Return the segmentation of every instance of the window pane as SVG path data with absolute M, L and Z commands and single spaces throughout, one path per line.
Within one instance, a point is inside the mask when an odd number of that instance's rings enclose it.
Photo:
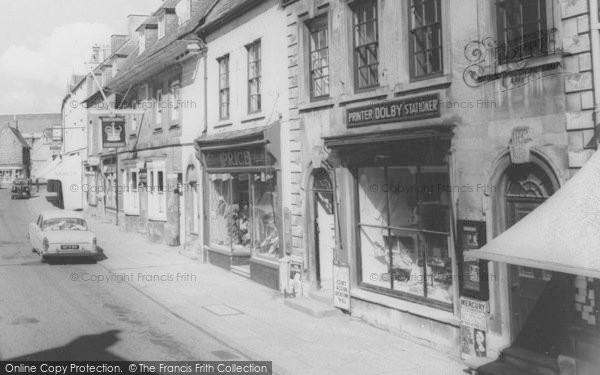
M 383 229 L 364 226 L 360 226 L 361 264 L 362 282 L 366 284 L 388 289 L 391 289 L 391 278 L 389 272 L 389 253 L 386 247 L 385 240 L 387 236 L 387 229 Z
M 245 174 L 241 174 L 232 176 L 232 200 L 231 211 L 230 232 L 233 250 L 240 249 L 249 249 L 251 242 L 250 229 L 250 203 L 249 180 L 249 175 Z
M 254 214 L 253 229 L 254 254 L 271 257 L 278 257 L 279 253 L 279 234 L 276 225 L 276 212 L 275 208 L 276 202 L 275 192 L 276 182 L 276 177 L 272 174 L 255 174 L 250 176 L 254 179 L 254 191 L 253 208 Z
M 231 175 L 227 174 L 209 176 L 210 181 L 210 243 L 225 247 L 229 249 L 231 245 L 229 233 L 230 221 L 231 203 L 230 183 Z
M 416 232 L 394 229 L 389 237 L 386 238 L 392 254 L 392 263 L 393 289 L 399 291 L 420 296 L 424 296 L 424 280 L 426 276 L 424 274 L 424 255 L 421 246 L 420 234 Z

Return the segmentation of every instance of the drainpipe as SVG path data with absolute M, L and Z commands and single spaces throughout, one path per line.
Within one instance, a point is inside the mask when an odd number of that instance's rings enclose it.
M 589 16 L 590 26 L 591 48 L 593 82 L 594 98 L 594 121 L 596 140 L 597 138 L 596 144 L 600 143 L 598 138 L 600 129 L 598 129 L 600 121 L 600 34 L 599 11 L 599 6 L 598 4 L 599 0 L 589 0 Z
M 202 134 L 206 134 L 208 129 L 208 124 L 207 103 L 208 103 L 207 96 L 208 92 L 207 83 L 208 79 L 207 72 L 207 55 L 205 54 L 203 58 L 203 62 L 204 78 L 203 76 L 204 82 L 204 96 L 203 101 L 204 109 L 203 107 L 204 113 L 204 126 Z

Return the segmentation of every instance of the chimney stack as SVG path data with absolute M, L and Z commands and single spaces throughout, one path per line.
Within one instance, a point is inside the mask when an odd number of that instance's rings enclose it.
M 127 18 L 128 37 L 130 40 L 137 41 L 138 37 L 136 31 L 139 27 L 144 21 L 144 20 L 150 16 L 146 15 L 128 15 Z

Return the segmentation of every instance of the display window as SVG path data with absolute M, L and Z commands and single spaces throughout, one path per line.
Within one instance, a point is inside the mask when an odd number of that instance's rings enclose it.
M 260 256 L 270 258 L 277 258 L 279 254 L 279 234 L 276 223 L 276 178 L 274 174 L 262 172 L 260 173 L 220 174 L 209 174 L 209 205 L 210 213 L 209 230 L 211 246 L 225 250 L 236 251 L 251 251 L 253 256 Z
M 360 255 L 361 286 L 411 299 L 423 299 L 451 307 L 453 302 L 452 263 L 450 248 L 449 196 L 450 190 L 447 167 L 401 166 L 382 166 L 378 167 L 362 167 L 357 169 L 358 220 Z

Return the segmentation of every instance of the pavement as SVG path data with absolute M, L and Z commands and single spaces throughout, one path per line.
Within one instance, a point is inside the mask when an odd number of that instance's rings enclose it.
M 141 234 L 122 231 L 87 214 L 91 226 L 98 239 L 98 243 L 104 250 L 106 258 L 98 263 L 110 276 L 109 284 L 128 284 L 173 316 L 249 358 L 272 361 L 275 374 L 371 374 L 462 375 L 466 367 L 458 359 L 369 325 L 353 317 L 342 314 L 324 317 L 314 317 L 286 306 L 280 293 L 213 265 L 202 263 L 182 254 L 182 249 L 148 242 Z

